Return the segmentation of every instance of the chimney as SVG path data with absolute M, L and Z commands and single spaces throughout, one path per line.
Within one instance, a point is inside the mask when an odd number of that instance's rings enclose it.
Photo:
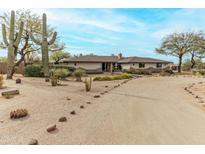
M 118 59 L 122 59 L 122 53 L 119 53 L 118 55 Z

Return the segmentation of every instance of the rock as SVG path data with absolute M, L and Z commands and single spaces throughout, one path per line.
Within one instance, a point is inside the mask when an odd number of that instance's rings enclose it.
M 65 99 L 70 100 L 72 100 L 68 97 Z
M 99 93 L 102 95 L 104 95 L 104 92 Z
M 199 98 L 199 96 L 195 96 L 195 98 Z
M 87 104 L 91 104 L 91 102 L 86 102 Z
M 59 122 L 63 122 L 67 121 L 67 118 L 64 116 L 59 118 Z
M 105 87 L 106 88 L 108 88 L 107 84 Z
M 45 78 L 45 82 L 49 82 L 51 80 L 49 78 Z
M 184 90 L 187 90 L 187 87 L 185 87 Z
M 82 105 L 79 107 L 82 109 L 85 107 Z
M 16 95 L 20 94 L 19 90 L 15 90 L 17 89 L 13 90 L 8 90 L 4 91 L 0 94 L 2 94 L 2 96 L 12 95 Z
M 205 102 L 201 100 L 197 103 L 203 103 Z
M 52 125 L 49 125 L 47 128 L 47 132 L 50 132 L 56 130 L 57 126 L 56 128 L 56 124 Z
M 38 145 L 38 140 L 36 139 L 31 139 L 28 144 L 29 145 Z
M 19 78 L 17 79 L 16 80 L 16 84 L 21 84 L 21 79 Z
M 74 110 L 70 112 L 70 114 L 75 115 L 76 114 L 75 110 Z
M 94 98 L 99 98 L 101 96 L 99 95 L 95 95 Z
M 108 93 L 108 91 L 104 91 L 104 93 Z

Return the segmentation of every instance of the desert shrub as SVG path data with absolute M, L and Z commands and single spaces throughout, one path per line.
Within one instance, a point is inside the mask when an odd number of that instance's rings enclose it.
M 55 70 L 56 69 L 66 69 L 70 72 L 76 71 L 75 70 L 75 68 L 73 67 L 67 66 L 69 65 L 61 64 L 57 64 L 55 65 L 51 65 L 50 68 Z
M 133 77 L 133 76 L 127 73 L 122 73 L 124 74 L 109 76 L 100 77 L 96 77 L 95 76 L 94 81 L 109 81 L 116 80 L 129 79 Z
M 3 88 L 3 79 L 4 81 L 3 75 L 0 75 L 0 89 Z
M 43 77 L 44 76 L 43 73 L 42 67 L 38 65 L 29 65 L 25 67 L 23 71 L 23 75 L 27 77 Z
M 162 76 L 169 76 L 175 73 L 170 69 L 165 69 L 161 71 L 160 74 Z
M 146 75 L 152 75 L 152 70 L 150 69 L 137 69 L 132 68 L 128 69 L 124 69 L 123 72 L 126 73 L 133 74 Z
M 193 73 L 195 75 L 200 75 L 204 76 L 205 74 L 205 70 L 194 70 Z
M 66 69 L 62 69 L 64 68 L 60 69 L 57 69 L 53 71 L 54 76 L 55 76 L 59 79 L 63 79 L 67 77 L 69 74 L 70 76 L 70 72 Z
M 85 71 L 79 68 L 74 71 L 74 76 L 75 76 L 77 81 L 81 81 L 81 77 L 85 74 Z

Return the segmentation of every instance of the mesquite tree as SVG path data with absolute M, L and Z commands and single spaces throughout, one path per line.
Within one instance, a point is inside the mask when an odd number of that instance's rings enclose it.
M 7 41 L 7 37 L 6 26 L 5 24 L 2 24 L 2 29 L 3 41 L 5 45 L 6 46 L 8 51 L 7 56 L 8 54 L 7 61 L 7 79 L 12 79 L 12 77 L 15 71 L 15 60 L 19 45 L 19 44 L 21 40 L 24 24 L 22 21 L 20 24 L 19 32 L 17 34 L 15 31 L 15 12 L 13 11 L 11 11 L 10 23 L 9 32 L 9 37 Z
M 42 35 L 41 33 L 42 37 L 41 40 L 37 38 L 34 37 L 31 31 L 30 36 L 31 38 L 36 44 L 41 46 L 42 57 L 42 61 L 44 74 L 45 77 L 49 77 L 49 61 L 48 46 L 52 45 L 55 41 L 56 40 L 57 32 L 54 32 L 52 38 L 48 41 L 47 23 L 47 21 L 46 14 L 44 12 L 42 20 Z
M 172 55 L 173 56 L 178 57 L 179 61 L 178 66 L 178 72 L 180 73 L 181 71 L 182 59 L 184 55 L 190 51 L 191 51 L 191 47 L 193 46 L 193 33 L 188 33 L 189 32 L 185 33 L 174 33 L 163 38 L 160 48 L 156 48 L 156 52 L 160 54 L 168 55 Z
M 196 33 L 193 33 L 193 40 L 191 48 L 189 52 L 191 56 L 191 69 L 193 69 L 196 64 L 196 62 L 195 58 L 200 58 L 200 59 L 205 57 L 205 42 L 204 33 L 201 31 L 200 31 Z

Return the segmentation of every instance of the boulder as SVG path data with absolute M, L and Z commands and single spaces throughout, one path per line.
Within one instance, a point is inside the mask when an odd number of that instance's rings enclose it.
M 29 145 L 38 145 L 38 140 L 36 139 L 31 139 L 28 144 Z
M 82 105 L 79 107 L 82 109 L 85 107 Z
M 75 115 L 76 114 L 75 110 L 74 110 L 70 112 L 70 114 Z
M 4 96 L 12 95 L 16 95 L 20 94 L 19 90 L 15 89 L 13 90 L 7 90 L 2 92 L 1 95 Z
M 56 124 L 52 125 L 49 125 L 46 130 L 48 131 L 46 132 L 50 132 L 56 130 L 57 126 L 56 128 Z
M 67 121 L 67 118 L 64 116 L 59 118 L 59 122 L 63 122 Z
M 99 95 L 95 95 L 94 98 L 99 98 L 101 96 Z
M 21 84 L 21 79 L 19 78 L 16 79 L 16 84 Z

